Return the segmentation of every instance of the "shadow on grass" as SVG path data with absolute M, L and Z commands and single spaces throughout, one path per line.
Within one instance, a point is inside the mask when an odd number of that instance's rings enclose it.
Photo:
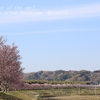
M 14 96 L 9 95 L 5 93 L 0 93 L 0 99 L 7 100 L 24 100 L 19 98 L 18 98 Z

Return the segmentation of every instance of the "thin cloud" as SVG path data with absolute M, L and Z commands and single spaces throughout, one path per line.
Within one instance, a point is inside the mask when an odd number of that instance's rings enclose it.
M 76 29 L 72 28 L 74 29 L 69 29 L 55 30 L 50 30 L 38 31 L 24 32 L 12 32 L 6 33 L 2 33 L 2 35 L 8 35 L 6 36 L 11 35 L 19 35 L 17 36 L 22 35 L 27 35 L 31 34 L 29 35 L 36 34 L 48 34 L 59 33 L 63 33 L 76 32 L 94 32 L 92 31 L 98 32 L 99 31 L 100 33 L 100 30 L 98 29 Z
M 26 32 L 17 32 L 19 33 L 16 32 L 12 33 L 8 33 L 8 35 L 27 35 L 31 34 L 29 35 L 34 34 L 47 34 L 56 33 L 67 32 L 78 31 L 80 30 L 72 29 L 69 29 L 65 30 L 50 30 L 38 31 Z M 2 33 L 5 34 L 7 33 Z
M 50 20 L 58 20 L 72 18 L 82 18 L 87 17 L 85 18 L 90 17 L 96 17 L 100 16 L 100 4 L 92 4 L 90 5 L 84 5 L 76 7 L 73 7 L 61 9 L 55 10 L 48 10 L 50 9 L 46 10 L 37 11 L 33 10 L 28 10 L 14 11 L 15 10 L 11 11 L 0 11 L 0 22 L 1 24 L 8 23 L 23 22 L 37 21 Z

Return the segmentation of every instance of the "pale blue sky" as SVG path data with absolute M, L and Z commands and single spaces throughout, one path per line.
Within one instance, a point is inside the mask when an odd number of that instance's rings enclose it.
M 10 45 L 13 41 L 17 45 L 19 50 L 20 50 L 20 54 L 22 57 L 22 67 L 26 68 L 25 69 L 24 72 L 30 72 L 43 70 L 47 71 L 48 70 L 54 71 L 52 70 L 60 70 L 58 69 L 65 70 L 83 70 L 83 69 L 87 70 L 91 70 L 91 71 L 100 69 L 100 0 L 8 0 L 1 0 L 0 5 L 0 35 L 6 36 L 8 41 L 6 42 Z

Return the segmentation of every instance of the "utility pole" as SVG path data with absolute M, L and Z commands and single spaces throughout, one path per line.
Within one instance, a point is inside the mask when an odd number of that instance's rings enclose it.
M 96 84 L 95 86 L 95 97 L 96 95 Z
M 79 96 L 80 94 L 80 82 L 79 84 Z
M 95 82 L 95 96 L 97 95 L 97 87 L 96 86 L 97 86 Z

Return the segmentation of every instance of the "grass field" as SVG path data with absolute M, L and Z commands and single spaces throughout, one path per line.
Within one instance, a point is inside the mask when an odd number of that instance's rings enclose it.
M 4 93 L 0 92 L 0 100 L 100 100 L 100 89 L 94 90 L 93 88 L 92 90 L 86 89 L 80 89 L 82 90 L 76 89 L 53 89 L 51 90 L 33 90 L 17 91 L 10 91 L 6 93 Z

